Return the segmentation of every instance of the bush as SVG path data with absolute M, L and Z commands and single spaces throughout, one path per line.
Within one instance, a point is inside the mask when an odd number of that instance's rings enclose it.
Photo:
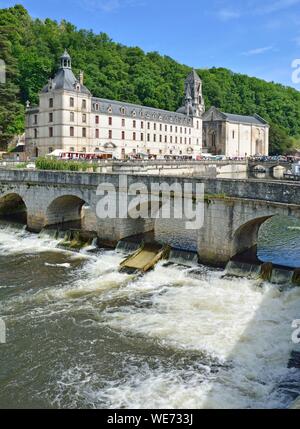
M 84 171 L 84 172 L 89 168 L 94 168 L 90 163 L 77 161 L 67 161 L 59 160 L 48 158 L 43 158 L 41 157 L 37 159 L 36 164 L 36 168 L 40 170 L 45 170 L 68 171 L 75 172 Z

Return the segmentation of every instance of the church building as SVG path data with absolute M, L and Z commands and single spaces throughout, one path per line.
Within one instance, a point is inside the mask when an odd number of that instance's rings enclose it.
M 258 115 L 251 116 L 247 116 L 225 113 L 212 106 L 203 116 L 203 152 L 209 153 L 215 155 L 224 155 L 227 157 L 246 157 L 259 155 L 262 156 L 268 156 L 269 152 L 269 126 L 267 122 Z
M 93 97 L 89 90 L 84 84 L 82 72 L 77 79 L 72 70 L 71 58 L 66 50 L 60 59 L 60 66 L 54 78 L 50 79 L 39 95 L 39 104 L 36 108 L 27 103 L 26 118 L 26 150 L 32 156 L 44 156 L 58 149 L 65 152 L 88 153 L 94 153 L 118 159 L 124 159 L 128 156 L 136 156 L 143 155 L 161 158 L 166 156 L 187 157 L 195 159 L 202 154 L 202 115 L 205 109 L 202 93 L 202 81 L 194 70 L 185 81 L 185 91 L 184 104 L 177 112 L 173 112 L 117 101 Z

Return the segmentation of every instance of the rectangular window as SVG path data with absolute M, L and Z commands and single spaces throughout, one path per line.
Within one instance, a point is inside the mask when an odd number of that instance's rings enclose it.
M 197 121 L 197 129 L 199 129 L 199 121 Z
M 37 139 L 38 137 L 38 130 L 36 129 L 34 129 L 34 138 Z
M 99 129 L 96 129 L 95 132 L 95 136 L 98 140 L 99 138 Z
M 160 143 L 162 143 L 162 135 L 160 135 L 159 138 Z
M 147 125 L 148 130 L 150 130 L 150 122 L 148 122 Z
M 72 97 L 70 97 L 70 107 L 74 107 L 74 98 Z
M 53 127 L 50 127 L 49 130 L 49 137 L 53 137 Z
M 49 113 L 49 122 L 53 122 L 53 113 Z
M 156 141 L 156 134 L 154 134 L 153 139 L 155 143 Z
M 136 128 L 136 120 L 133 120 L 133 128 Z
M 137 133 L 133 132 L 133 141 L 136 141 L 136 134 Z
M 125 125 L 125 119 L 123 117 L 122 122 L 122 127 L 125 127 L 126 123 Z
M 145 122 L 141 121 L 141 129 L 145 128 L 144 127 L 144 123 Z
M 86 109 L 87 105 L 86 101 L 84 98 L 82 101 L 82 109 Z
M 98 124 L 99 124 L 99 117 L 97 114 L 95 118 L 95 123 Z
M 109 139 L 112 139 L 112 130 L 109 130 Z
M 112 126 L 112 117 L 110 117 L 109 116 L 108 121 L 109 126 Z
M 168 126 L 166 124 L 165 126 L 165 132 L 169 131 L 168 130 Z
M 150 134 L 147 134 L 147 141 L 150 142 Z
M 34 124 L 37 124 L 38 122 L 38 116 L 36 115 L 34 115 Z
M 170 143 L 173 143 L 173 138 L 174 137 L 170 136 Z
M 233 131 L 232 134 L 232 138 L 235 139 L 235 131 Z
M 50 98 L 49 101 L 49 107 L 52 108 L 53 108 L 53 98 Z
M 125 133 L 126 132 L 122 131 L 122 140 L 125 140 Z
M 156 132 L 157 127 L 156 123 L 154 123 L 154 129 Z
M 86 128 L 82 128 L 82 137 L 85 138 L 86 136 Z
M 73 137 L 74 137 L 74 127 L 70 127 L 70 136 Z
M 178 137 L 176 135 L 175 140 L 176 145 L 178 142 Z
M 165 136 L 165 143 L 167 143 L 167 136 Z
M 74 113 L 75 112 L 70 112 L 70 122 L 74 122 L 74 117 L 75 119 Z
M 160 131 L 162 131 L 162 124 L 160 124 Z
M 175 130 L 176 134 L 178 131 L 178 127 L 176 125 Z
M 141 141 L 144 141 L 144 135 L 145 134 L 141 133 Z
M 170 131 L 172 134 L 173 130 L 173 126 L 170 126 Z
M 87 122 L 87 118 L 86 114 L 83 114 L 82 117 L 82 122 L 85 123 Z

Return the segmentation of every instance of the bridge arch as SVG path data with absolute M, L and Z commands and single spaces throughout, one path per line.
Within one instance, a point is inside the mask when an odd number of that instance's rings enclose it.
M 233 246 L 232 253 L 233 257 L 241 254 L 247 251 L 256 247 L 258 242 L 258 235 L 260 227 L 269 219 L 275 215 L 266 216 L 255 218 L 247 222 L 242 225 L 236 230 L 234 234 L 232 246 Z
M 85 200 L 75 195 L 66 194 L 62 196 L 55 198 L 49 205 L 46 210 L 45 221 L 45 226 L 52 226 L 57 225 L 61 227 L 70 226 L 78 228 L 81 228 L 83 215 L 83 211 L 82 210 L 84 206 L 87 207 L 88 205 Z
M 12 192 L 0 197 L 0 218 L 5 219 L 11 220 L 22 223 L 27 224 L 27 206 L 23 198 L 17 193 Z

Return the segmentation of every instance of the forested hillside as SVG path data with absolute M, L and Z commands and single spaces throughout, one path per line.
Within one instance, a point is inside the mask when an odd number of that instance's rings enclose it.
M 12 135 L 22 132 L 24 125 L 24 106 L 27 99 L 34 104 L 38 99 L 38 93 L 57 68 L 58 59 L 66 46 L 73 59 L 73 68 L 76 74 L 81 68 L 85 73 L 85 83 L 95 96 L 103 97 L 168 109 L 175 110 L 181 105 L 183 93 L 184 81 L 190 68 L 175 61 L 170 57 L 162 56 L 155 52 L 145 53 L 138 47 L 127 47 L 114 42 L 105 34 L 95 34 L 91 31 L 79 30 L 73 25 L 65 21 L 58 23 L 49 19 L 44 20 L 32 19 L 22 5 L 7 9 L 0 9 L 0 57 L 7 63 L 7 85 L 0 84 L 0 143 L 5 144 Z M 232 72 L 223 68 L 214 68 L 209 70 L 199 69 L 198 72 L 202 79 L 205 99 L 207 108 L 213 105 L 227 112 L 242 114 L 250 114 L 257 113 L 271 123 L 271 143 L 273 153 L 277 153 L 297 144 L 300 133 L 300 93 L 294 89 Z

